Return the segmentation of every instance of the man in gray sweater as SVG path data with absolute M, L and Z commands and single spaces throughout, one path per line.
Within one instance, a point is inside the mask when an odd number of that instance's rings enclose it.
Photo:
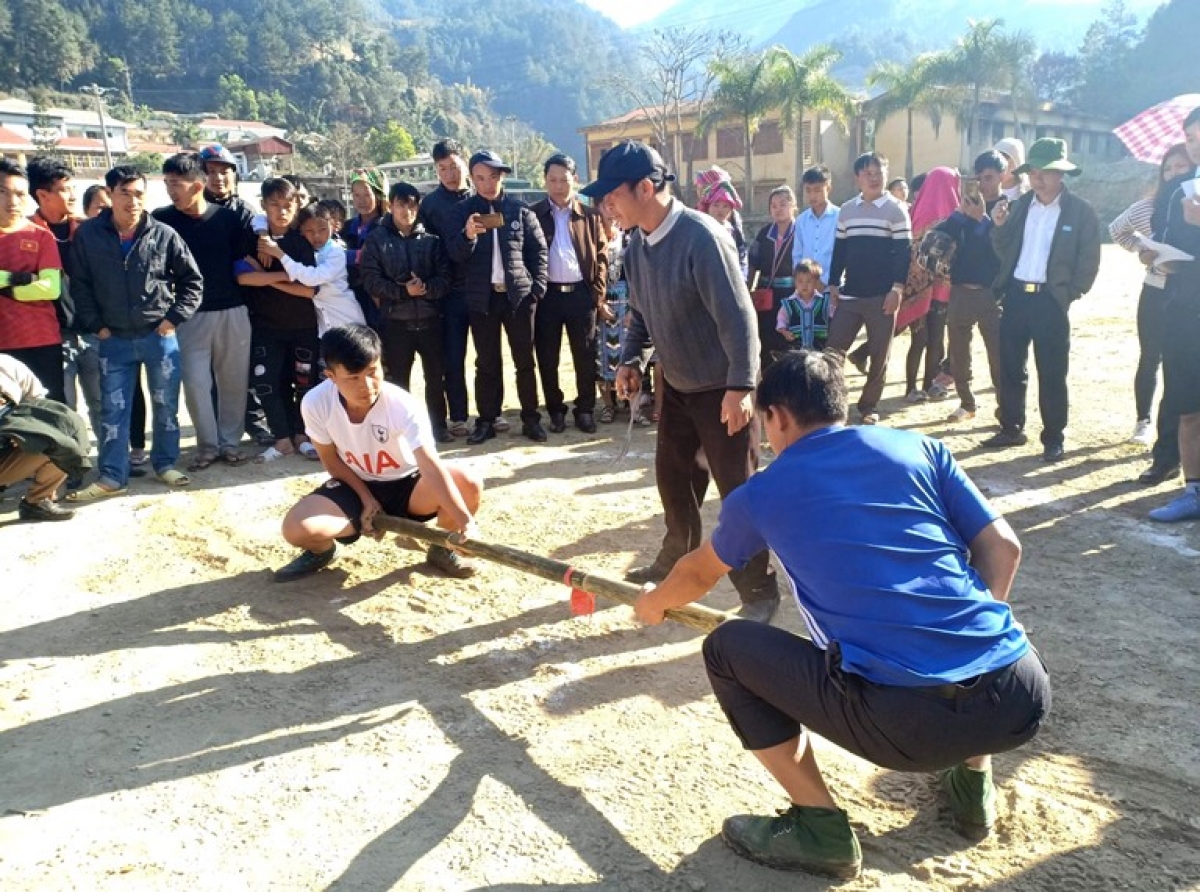
M 608 150 L 600 160 L 597 180 L 580 192 L 605 206 L 631 237 L 624 258 L 632 320 L 616 382 L 619 397 L 636 400 L 642 386 L 641 350 L 653 341 L 664 376 L 664 397 L 656 454 L 656 477 L 667 530 L 659 553 L 650 565 L 629 571 L 626 578 L 639 584 L 661 582 L 678 559 L 702 542 L 701 507 L 711 476 L 723 498 L 747 480 L 757 467 L 759 434 L 754 418 L 753 393 L 760 372 L 756 319 L 732 239 L 709 216 L 690 210 L 672 197 L 669 185 L 674 179 L 656 151 L 642 142 L 625 141 Z M 730 577 L 743 602 L 741 617 L 768 623 L 779 605 L 779 592 L 766 549 Z

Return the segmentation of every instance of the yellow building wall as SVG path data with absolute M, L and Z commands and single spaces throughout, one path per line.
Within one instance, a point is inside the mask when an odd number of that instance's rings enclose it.
M 782 151 L 770 152 L 756 151 L 753 156 L 754 192 L 754 209 L 765 212 L 766 199 L 770 191 L 781 184 L 789 184 L 798 192 L 795 175 L 796 142 L 793 129 L 785 128 L 782 134 Z M 587 144 L 587 179 L 594 179 L 600 155 L 604 149 L 624 139 L 634 139 L 653 142 L 651 127 L 643 119 L 607 127 L 592 127 L 583 134 Z M 717 128 L 713 128 L 704 138 L 704 149 L 695 153 L 692 166 L 693 173 L 706 169 L 716 164 L 728 171 L 740 193 L 745 193 L 744 153 L 719 155 Z M 830 121 L 824 120 L 821 129 L 819 154 L 821 159 L 834 173 L 835 179 L 842 178 L 849 169 L 848 159 L 851 142 L 850 135 Z M 682 181 L 688 176 L 686 161 L 681 161 L 682 170 L 676 172 Z M 721 129 L 741 127 L 736 121 L 721 124 Z M 779 126 L 778 118 L 768 118 L 763 124 Z M 694 120 L 684 119 L 684 129 L 694 125 Z M 685 194 L 690 194 L 691 186 L 689 182 Z M 813 119 L 808 118 L 808 125 L 812 127 Z

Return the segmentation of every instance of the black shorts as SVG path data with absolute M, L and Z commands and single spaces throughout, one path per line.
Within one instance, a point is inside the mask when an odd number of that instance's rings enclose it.
M 979 677 L 970 684 L 925 688 L 908 688 L 875 684 L 840 671 L 831 673 L 829 655 L 807 640 L 777 628 L 747 621 L 727 621 L 706 638 L 703 648 L 706 666 L 717 699 L 743 745 L 752 751 L 770 748 L 795 737 L 803 727 L 880 767 L 903 771 L 931 771 L 951 767 L 969 757 L 1004 752 L 1028 742 L 1037 734 L 1052 704 L 1048 673 L 1033 647 L 1011 665 Z
M 1200 299 L 1185 299 L 1172 297 L 1164 308 L 1164 316 L 1167 322 L 1164 333 L 1163 349 L 1164 387 L 1163 404 L 1166 411 L 1171 414 L 1186 415 L 1200 413 L 1200 341 Z
M 386 514 L 425 522 L 436 517 L 436 512 L 431 514 L 414 514 L 409 512 L 408 505 L 413 491 L 421 476 L 418 472 L 400 479 L 388 481 L 363 481 Z M 353 488 L 336 479 L 329 479 L 311 494 L 322 496 L 334 502 L 355 528 L 353 534 L 336 538 L 346 545 L 357 541 L 361 535 L 361 517 L 363 506 L 361 499 Z

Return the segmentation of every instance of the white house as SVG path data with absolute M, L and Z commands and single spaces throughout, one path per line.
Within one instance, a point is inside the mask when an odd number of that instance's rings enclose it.
M 96 110 L 88 110 L 47 107 L 39 109 L 32 102 L 13 98 L 0 100 L 0 126 L 38 145 L 53 145 L 73 166 L 87 168 L 102 168 L 105 163 L 104 138 L 107 134 L 108 149 L 114 159 L 129 153 L 129 132 L 131 125 L 123 121 L 104 115 L 104 134 Z

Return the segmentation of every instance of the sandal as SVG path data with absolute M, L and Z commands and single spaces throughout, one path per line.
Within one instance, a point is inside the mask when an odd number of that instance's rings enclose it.
M 297 448 L 300 455 L 306 459 L 312 461 L 319 461 L 320 457 L 316 449 L 311 442 L 306 441 L 301 443 Z
M 111 489 L 102 486 L 97 482 L 93 482 L 86 487 L 70 492 L 65 496 L 65 500 L 71 502 L 83 502 L 92 501 L 123 494 L 128 491 L 126 487 L 119 487 Z
M 148 457 L 145 449 L 131 449 L 130 454 L 130 464 L 133 466 L 141 466 L 147 463 Z
M 205 450 L 197 453 L 187 467 L 187 470 L 192 472 L 204 470 L 208 468 L 218 460 L 218 456 L 216 452 L 209 450 Z
M 610 405 L 604 404 L 597 413 L 597 419 L 602 423 L 612 423 L 615 418 L 615 409 Z
M 235 466 L 242 464 L 248 461 L 248 456 L 239 449 L 234 447 L 228 447 L 221 450 L 220 456 L 220 460 L 228 465 Z
M 263 464 L 275 461 L 286 457 L 291 453 L 286 453 L 279 451 L 276 447 L 272 445 L 254 459 L 255 463 Z
M 191 482 L 191 478 L 184 473 L 174 468 L 169 468 L 156 474 L 158 480 L 171 487 L 183 487 L 188 486 Z

